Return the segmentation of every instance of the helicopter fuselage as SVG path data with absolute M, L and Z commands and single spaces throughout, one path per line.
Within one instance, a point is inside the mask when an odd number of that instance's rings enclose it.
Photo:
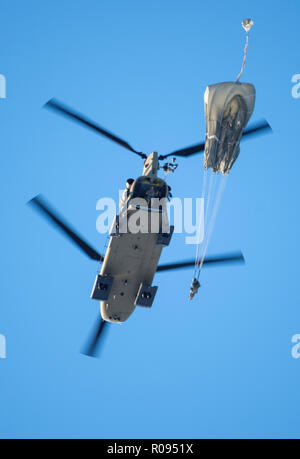
M 155 274 L 162 250 L 162 245 L 157 245 L 157 234 L 134 234 L 126 233 L 119 237 L 115 236 L 111 237 L 100 274 L 103 278 L 108 277 L 112 278 L 112 284 L 107 301 L 101 301 L 101 315 L 104 320 L 111 322 L 125 322 L 133 312 L 142 297 L 143 292 L 149 308 L 152 304 L 156 291 L 152 286 L 153 279 Z M 144 288 L 145 292 L 139 290 Z
M 152 286 L 153 279 L 156 272 L 163 246 L 169 245 L 172 234 L 172 227 L 168 233 L 162 231 L 162 222 L 168 225 L 168 219 L 166 208 L 154 208 L 152 202 L 153 198 L 168 200 L 168 187 L 165 181 L 157 177 L 158 165 L 157 153 L 153 153 L 145 160 L 143 175 L 131 183 L 124 192 L 121 204 L 120 212 L 114 223 L 109 243 L 100 272 L 96 279 L 91 298 L 101 300 L 100 305 L 101 315 L 104 320 L 111 322 L 123 322 L 127 320 L 137 305 L 151 308 L 157 288 Z M 131 217 L 139 218 L 139 232 L 133 231 L 128 224 Z M 126 215 L 126 231 L 120 231 L 121 221 Z M 142 221 L 147 224 L 143 228 Z

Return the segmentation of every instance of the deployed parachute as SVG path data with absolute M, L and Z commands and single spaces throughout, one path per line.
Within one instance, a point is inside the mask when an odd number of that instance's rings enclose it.
M 235 82 L 226 82 L 213 85 L 207 87 L 204 95 L 206 126 L 206 137 L 204 159 L 204 163 L 205 169 L 212 168 L 213 172 L 222 172 L 224 175 L 228 173 L 239 154 L 240 150 L 239 144 L 244 130 L 253 112 L 255 101 L 255 88 L 252 84 Z
M 240 141 L 244 130 L 254 110 L 255 98 L 255 87 L 248 83 L 240 83 L 240 79 L 244 69 L 247 55 L 249 32 L 253 24 L 251 19 L 242 20 L 242 25 L 247 35 L 242 66 L 235 82 L 225 82 L 208 86 L 205 91 L 204 98 L 206 126 L 206 135 L 204 157 L 204 170 L 202 196 L 206 201 L 204 216 L 205 220 L 205 231 L 203 241 L 197 240 L 194 275 L 190 291 L 189 299 L 193 298 L 200 287 L 199 278 L 209 243 L 211 238 L 223 192 L 226 184 L 227 177 L 220 177 L 216 173 L 220 172 L 225 176 L 229 173 L 240 152 Z
M 228 173 L 239 154 L 240 150 L 239 146 L 242 134 L 253 112 L 255 101 L 255 88 L 252 84 L 246 83 L 240 83 L 240 78 L 243 72 L 245 66 L 247 54 L 249 38 L 249 32 L 254 23 L 251 19 L 243 19 L 242 26 L 246 32 L 246 43 L 244 51 L 244 56 L 241 70 L 237 78 L 236 82 L 229 82 L 212 85 L 207 87 L 204 96 L 206 127 L 206 136 L 204 160 L 205 169 L 212 168 L 213 172 L 222 172 L 224 175 Z

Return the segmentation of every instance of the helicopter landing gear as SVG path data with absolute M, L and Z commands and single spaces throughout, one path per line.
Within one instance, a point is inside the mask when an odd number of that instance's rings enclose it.
M 156 286 L 149 286 L 143 283 L 141 283 L 138 293 L 136 298 L 135 305 L 146 307 L 151 307 L 153 303 L 158 287 Z
M 157 243 L 158 245 L 167 246 L 169 245 L 174 231 L 174 226 L 170 226 L 170 232 L 168 233 L 158 233 L 157 239 Z
M 95 281 L 92 292 L 91 296 L 91 300 L 92 299 L 103 301 L 107 300 L 109 296 L 112 287 L 113 279 L 112 277 L 106 276 L 102 276 L 98 274 Z

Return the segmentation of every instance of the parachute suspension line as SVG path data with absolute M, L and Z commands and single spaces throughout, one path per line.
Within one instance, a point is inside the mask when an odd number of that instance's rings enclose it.
M 206 204 L 203 217 L 205 226 L 209 221 L 209 215 L 212 192 L 213 192 L 214 174 L 204 168 L 204 177 L 203 184 L 202 197 L 205 198 L 206 192 L 206 186 L 208 174 L 210 173 L 207 196 L 206 200 Z M 199 234 L 196 248 L 195 267 L 194 274 L 194 278 L 198 278 L 200 273 L 199 270 L 200 263 L 203 256 L 202 251 L 203 253 L 204 242 L 206 239 L 206 233 L 204 230 L 204 238 L 201 242 L 199 239 L 201 234 Z
M 212 211 L 212 214 L 210 219 L 209 224 L 208 230 L 206 235 L 206 239 L 203 252 L 202 257 L 199 268 L 199 276 L 201 271 L 208 247 L 212 234 L 215 224 L 218 211 L 221 200 L 225 187 L 227 180 L 228 175 L 224 175 L 226 176 L 221 176 L 220 183 L 218 184 L 218 188 L 216 193 L 216 197 Z
M 205 209 L 205 213 L 207 221 L 208 223 L 209 219 L 210 205 L 212 201 L 212 198 L 214 187 L 213 187 L 215 179 L 215 172 L 214 174 L 211 170 L 208 193 L 207 197 L 207 201 Z
M 205 227 L 204 238 L 201 245 L 201 255 L 198 259 L 197 270 L 195 278 L 199 280 L 201 270 L 204 260 L 206 253 L 206 249 L 208 245 L 208 241 L 212 222 L 212 217 L 214 212 L 215 192 L 216 187 L 215 182 L 216 174 L 211 171 L 209 187 L 206 206 L 205 211 Z
M 197 238 L 196 249 L 195 265 L 194 272 L 194 279 L 196 276 L 196 272 L 198 265 L 199 267 L 200 258 L 199 251 L 201 242 L 200 239 L 201 236 L 200 231 Z M 208 172 L 205 168 L 203 172 L 202 189 L 201 198 L 204 200 L 205 198 L 206 190 L 207 176 Z M 203 213 L 202 217 L 204 220 L 204 225 L 205 223 L 205 219 L 206 217 L 204 211 L 204 205 L 205 201 L 204 201 L 203 206 Z
M 246 42 L 244 50 L 244 54 L 242 66 L 240 72 L 237 77 L 236 83 L 239 83 L 241 77 L 244 70 L 246 61 L 248 48 L 249 38 L 249 32 L 254 23 L 253 22 L 251 19 L 246 19 L 242 21 L 242 26 L 246 32 Z

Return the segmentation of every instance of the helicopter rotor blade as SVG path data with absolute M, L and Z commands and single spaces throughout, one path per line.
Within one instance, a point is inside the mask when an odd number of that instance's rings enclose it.
M 163 160 L 171 156 L 178 157 L 187 157 L 200 152 L 204 151 L 205 147 L 205 142 L 201 142 L 203 143 L 198 144 L 179 150 L 177 150 L 171 153 L 165 155 L 161 155 L 159 156 L 159 160 Z
M 249 128 L 244 131 L 242 137 L 243 139 L 248 138 L 254 134 L 255 135 L 266 133 L 269 131 L 270 133 L 273 132 L 271 127 L 269 123 L 265 120 L 262 120 L 251 124 Z
M 158 159 L 163 160 L 171 156 L 178 157 L 188 157 L 194 154 L 202 152 L 205 150 L 205 142 L 200 143 L 183 149 L 177 150 L 171 153 L 165 155 L 161 155 Z M 253 124 L 247 129 L 243 133 L 242 139 L 248 138 L 255 134 L 256 135 L 269 132 L 267 131 L 272 131 L 272 128 L 266 120 L 262 120 Z
M 145 159 L 148 157 L 145 154 L 134 149 L 130 144 L 99 125 L 73 109 L 60 102 L 54 98 L 51 98 L 43 107 L 50 109 L 59 113 L 85 126 L 86 127 L 95 131 L 99 134 L 104 136 L 123 147 Z
M 102 342 L 103 340 L 104 334 L 107 330 L 108 322 L 102 319 L 103 318 L 98 318 L 96 322 L 95 328 L 91 335 L 91 338 L 85 349 L 82 351 L 82 355 L 83 354 L 90 357 L 96 357 L 99 351 L 100 341 L 100 337 Z
M 74 243 L 89 257 L 93 260 L 99 261 L 103 261 L 103 256 L 101 255 L 94 249 L 77 233 L 72 229 L 70 225 L 59 216 L 57 212 L 52 209 L 46 202 L 42 195 L 38 195 L 30 200 L 27 204 L 33 207 L 40 213 L 45 217 L 57 228 Z
M 222 265 L 226 264 L 245 263 L 244 255 L 240 252 L 234 252 L 229 254 L 221 255 L 209 256 L 204 259 L 203 265 L 206 266 L 218 265 L 218 264 Z M 157 267 L 157 272 L 188 268 L 195 266 L 195 260 L 187 260 L 185 261 L 161 265 Z

